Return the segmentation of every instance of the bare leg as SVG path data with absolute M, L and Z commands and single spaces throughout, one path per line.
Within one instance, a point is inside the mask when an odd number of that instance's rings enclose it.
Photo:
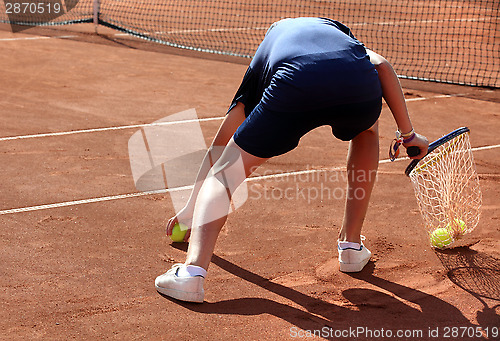
M 360 236 L 363 223 L 365 218 L 377 172 L 379 159 L 379 149 L 378 122 L 369 129 L 361 133 L 352 140 L 350 144 L 347 161 L 348 188 L 343 223 L 339 236 L 339 241 L 346 241 L 360 243 L 361 241 Z
M 226 220 L 230 205 L 231 196 L 239 185 L 250 175 L 253 170 L 268 159 L 259 158 L 247 153 L 237 146 L 232 137 L 224 151 L 217 162 L 212 168 L 208 176 L 201 187 L 197 198 L 194 212 L 192 230 L 185 264 L 201 266 L 206 270 L 209 265 L 219 233 Z
M 226 115 L 210 147 L 205 156 L 201 165 L 192 191 L 189 199 L 184 208 L 178 212 L 174 217 L 170 218 L 167 223 L 166 230 L 167 235 L 171 235 L 174 224 L 180 221 L 189 226 L 192 225 L 193 212 L 195 208 L 196 200 L 201 187 L 214 163 L 218 160 L 229 141 L 238 128 L 245 119 L 244 105 L 242 103 L 238 102 L 234 108 Z M 191 230 L 188 230 L 184 238 L 185 242 L 189 240 Z
M 210 147 L 205 156 L 201 166 L 190 198 L 187 205 L 193 209 L 194 207 L 199 190 L 209 171 L 214 164 L 219 158 L 228 142 L 245 119 L 244 105 L 242 103 L 238 102 L 234 108 L 226 115 Z

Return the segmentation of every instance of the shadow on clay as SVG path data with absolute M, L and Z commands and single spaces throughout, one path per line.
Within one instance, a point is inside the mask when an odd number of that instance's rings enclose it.
M 371 284 L 377 289 L 355 288 L 344 290 L 342 294 L 348 303 L 334 304 L 271 281 L 255 273 L 249 271 L 221 257 L 214 255 L 211 262 L 232 274 L 261 288 L 293 302 L 293 304 L 283 303 L 265 298 L 249 297 L 199 304 L 182 302 L 168 298 L 174 302 L 199 313 L 248 316 L 266 314 L 275 316 L 293 325 L 291 328 L 283 331 L 284 336 L 290 336 L 299 331 L 316 331 L 317 335 L 325 339 L 339 339 L 336 333 L 360 327 L 369 330 L 390 329 L 394 331 L 399 329 L 406 330 L 422 330 L 422 340 L 427 338 L 430 329 L 439 326 L 449 325 L 451 320 L 455 326 L 471 326 L 470 321 L 462 314 L 458 308 L 434 296 L 415 289 L 380 278 L 373 274 L 375 266 L 373 262 L 369 263 L 362 272 L 350 275 L 353 277 Z M 177 249 L 186 250 L 187 244 L 171 245 Z M 294 307 L 299 304 L 302 308 Z

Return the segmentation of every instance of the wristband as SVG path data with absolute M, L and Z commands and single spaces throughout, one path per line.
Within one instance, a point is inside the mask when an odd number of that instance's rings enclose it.
M 408 143 L 414 139 L 416 135 L 414 131 L 413 134 L 409 137 L 403 139 L 403 143 Z
M 396 132 L 396 137 L 399 138 L 407 139 L 411 137 L 415 134 L 415 132 L 413 128 L 412 128 L 410 132 L 404 134 L 398 129 Z
M 401 144 L 410 142 L 411 141 L 415 138 L 416 134 L 413 128 L 412 129 L 409 133 L 403 134 L 398 130 L 396 132 L 396 137 L 391 144 L 390 148 L 389 149 L 389 156 L 391 161 L 393 161 L 398 157 L 399 153 L 399 148 Z

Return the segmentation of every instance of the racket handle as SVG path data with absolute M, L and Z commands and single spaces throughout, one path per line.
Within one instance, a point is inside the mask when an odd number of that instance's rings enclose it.
M 407 155 L 411 157 L 412 157 L 416 156 L 420 154 L 420 148 L 416 146 L 411 146 L 407 148 Z

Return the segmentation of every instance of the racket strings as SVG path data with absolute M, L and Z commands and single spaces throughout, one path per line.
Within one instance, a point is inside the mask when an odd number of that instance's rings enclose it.
M 410 174 L 420 211 L 424 220 L 425 227 L 429 234 L 439 228 L 447 228 L 454 239 L 472 231 L 478 225 L 482 198 L 469 139 L 469 133 L 464 133 L 447 142 L 422 159 L 419 164 Z

